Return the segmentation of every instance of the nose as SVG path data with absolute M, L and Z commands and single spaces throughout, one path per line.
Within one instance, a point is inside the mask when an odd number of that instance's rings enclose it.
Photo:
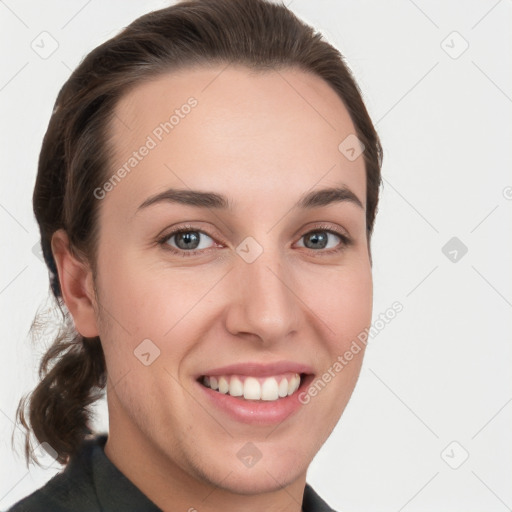
M 301 309 L 304 305 L 300 298 L 300 291 L 292 270 L 277 249 L 273 250 L 265 249 L 255 261 L 249 263 L 242 258 L 237 259 L 236 266 L 230 274 L 231 299 L 226 319 L 226 327 L 229 332 L 238 337 L 243 336 L 257 340 L 260 345 L 270 345 L 287 340 L 295 332 L 299 329 L 299 324 L 302 318 Z

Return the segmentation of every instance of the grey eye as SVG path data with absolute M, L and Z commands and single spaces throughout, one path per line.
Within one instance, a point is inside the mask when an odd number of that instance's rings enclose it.
M 327 249 L 335 247 L 341 241 L 341 237 L 338 235 L 325 230 L 319 230 L 317 231 L 313 231 L 304 235 L 301 239 L 305 239 L 304 247 L 311 249 Z M 334 241 L 334 244 L 329 245 L 329 236 L 333 237 L 338 239 L 338 242 Z
M 212 241 L 211 237 L 200 231 L 194 230 L 188 230 L 175 233 L 170 236 L 167 242 L 174 247 L 178 249 L 185 250 L 199 250 L 204 249 L 208 247 L 207 241 L 205 247 L 203 241 L 201 247 L 201 237 L 209 239 Z M 175 239 L 175 245 L 171 244 L 171 240 Z

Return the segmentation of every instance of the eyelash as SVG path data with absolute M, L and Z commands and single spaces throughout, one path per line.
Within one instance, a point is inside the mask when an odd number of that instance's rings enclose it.
M 192 250 L 188 251 L 184 250 L 176 249 L 167 243 L 173 236 L 181 233 L 196 232 L 206 235 L 214 240 L 214 237 L 206 232 L 191 225 L 186 225 L 166 234 L 158 239 L 157 243 L 174 254 L 184 257 L 189 257 L 203 254 L 207 251 L 214 248 Z M 310 251 L 324 255 L 329 255 L 343 251 L 347 247 L 352 245 L 353 241 L 348 236 L 334 228 L 325 226 L 319 226 L 302 235 L 302 238 L 309 234 L 320 232 L 326 232 L 338 236 L 341 241 L 337 247 L 326 250 L 317 250 L 309 249 Z

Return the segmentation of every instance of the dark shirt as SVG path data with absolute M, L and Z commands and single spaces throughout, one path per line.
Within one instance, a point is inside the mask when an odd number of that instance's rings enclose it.
M 103 451 L 107 438 L 107 434 L 100 434 L 93 438 L 84 441 L 77 456 L 72 458 L 63 471 L 57 474 L 42 487 L 13 505 L 7 512 L 163 512 L 128 479 L 118 469 L 108 458 Z M 315 492 L 310 485 L 306 484 L 303 497 L 303 512 L 334 512 Z

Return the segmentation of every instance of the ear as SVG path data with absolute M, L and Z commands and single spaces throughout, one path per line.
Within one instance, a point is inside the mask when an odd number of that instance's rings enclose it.
M 77 259 L 71 252 L 69 246 L 69 240 L 67 234 L 62 228 L 54 232 L 51 242 L 52 252 L 56 263 L 62 296 L 65 303 L 70 313 L 73 318 L 76 330 L 83 336 L 88 338 L 98 336 L 98 332 L 94 304 L 95 306 L 92 272 L 88 264 Z

